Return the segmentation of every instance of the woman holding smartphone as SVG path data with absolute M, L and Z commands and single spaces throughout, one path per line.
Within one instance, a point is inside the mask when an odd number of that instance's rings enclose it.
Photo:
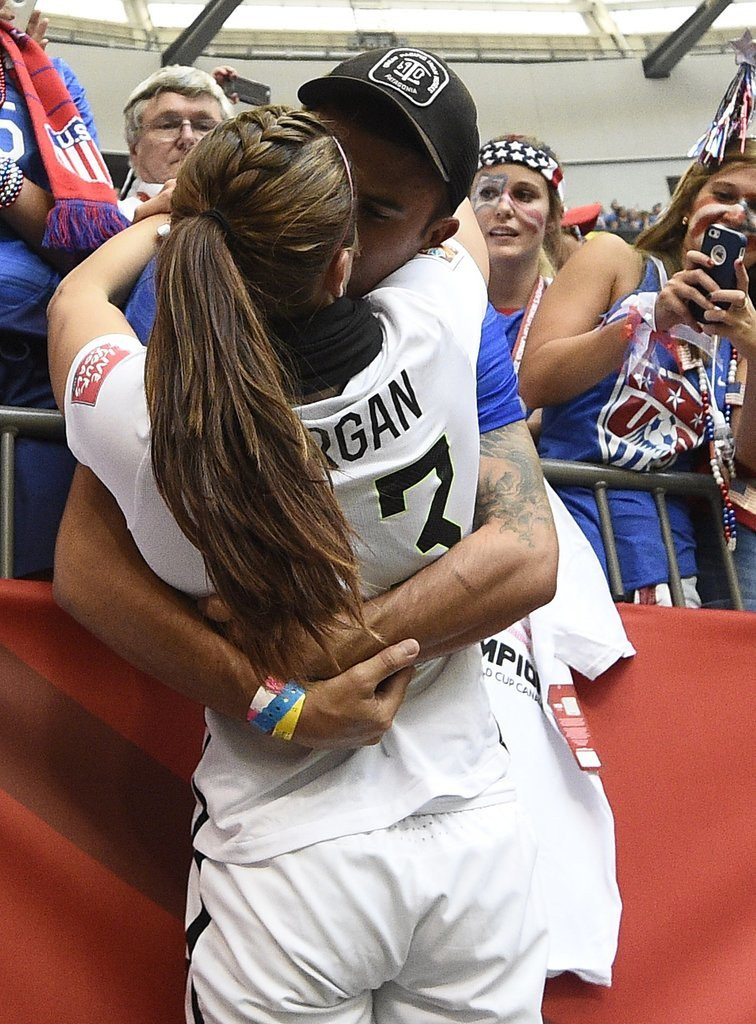
M 742 152 L 738 143 L 730 145 L 718 165 L 693 164 L 682 177 L 665 213 L 631 245 L 609 232 L 589 240 L 562 269 L 541 302 L 520 369 L 520 392 L 530 407 L 544 406 L 540 453 L 543 457 L 599 463 L 641 471 L 691 470 L 708 463 L 723 493 L 723 529 L 731 547 L 748 526 L 736 523 L 737 492 L 729 486 L 736 469 L 728 438 L 737 432 L 748 361 L 756 352 L 756 314 L 749 292 L 748 270 L 756 261 L 756 235 L 752 226 L 756 207 L 756 140 L 747 139 Z M 646 603 L 670 603 L 667 561 L 653 495 L 642 491 L 608 492 L 624 589 L 634 600 Z M 714 263 L 700 251 L 706 230 L 716 223 L 748 234 L 744 260 L 736 265 L 736 288 L 721 291 L 708 272 Z M 668 508 L 687 605 L 700 606 L 693 520 L 686 499 L 669 496 Z M 594 494 L 583 488 L 565 488 L 559 492 L 607 568 Z M 700 325 L 689 308 L 694 301 L 704 309 Z M 749 560 L 748 543 L 741 540 L 741 559 Z

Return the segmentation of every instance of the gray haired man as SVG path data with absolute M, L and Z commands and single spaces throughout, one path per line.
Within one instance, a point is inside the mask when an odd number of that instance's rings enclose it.
M 121 195 L 120 208 L 123 214 L 132 220 L 139 205 L 159 195 L 167 181 L 174 179 L 184 158 L 202 137 L 233 113 L 232 105 L 212 75 L 195 67 L 174 65 L 162 68 L 137 85 L 128 97 L 124 110 L 124 128 L 131 164 L 131 170 Z M 141 213 L 157 212 L 151 208 Z

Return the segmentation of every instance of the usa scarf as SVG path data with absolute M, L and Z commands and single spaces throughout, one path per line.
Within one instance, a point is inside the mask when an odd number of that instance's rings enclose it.
M 109 172 L 63 81 L 38 44 L 27 35 L 11 28 L 6 22 L 0 20 L 0 108 L 5 100 L 4 67 L 7 55 L 28 109 L 37 145 L 47 176 L 54 203 L 47 220 L 42 247 L 75 253 L 84 253 L 94 250 L 108 238 L 128 225 L 116 206 L 116 196 Z

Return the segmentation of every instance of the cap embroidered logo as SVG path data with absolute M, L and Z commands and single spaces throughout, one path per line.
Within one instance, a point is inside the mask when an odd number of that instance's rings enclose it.
M 342 62 L 327 75 L 304 84 L 297 92 L 304 105 L 316 110 L 331 107 L 348 111 L 350 104 L 365 114 L 369 127 L 371 103 L 385 114 L 387 104 L 397 108 L 413 129 L 446 185 L 450 209 L 454 211 L 468 192 L 475 173 L 479 143 L 476 108 L 472 97 L 462 81 L 442 58 L 421 49 L 408 46 L 366 51 Z
M 371 69 L 368 74 L 369 79 L 380 85 L 394 89 L 415 105 L 421 107 L 430 106 L 449 82 L 449 72 L 430 54 L 424 51 L 412 49 L 391 49 Z

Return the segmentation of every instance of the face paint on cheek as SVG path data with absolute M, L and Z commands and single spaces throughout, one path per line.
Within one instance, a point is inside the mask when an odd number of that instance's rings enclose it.
M 475 212 L 485 207 L 495 207 L 506 190 L 509 175 L 503 174 L 501 175 L 482 175 L 474 188 L 471 198 L 471 204 Z
M 530 206 L 522 203 L 511 197 L 512 205 L 515 207 L 520 218 L 524 225 L 533 232 L 542 232 L 545 230 L 546 218 L 541 211 Z
M 756 213 L 745 199 L 740 201 L 739 205 L 744 212 L 745 218 L 739 227 L 741 231 L 748 235 L 756 235 Z M 749 240 L 749 249 L 751 244 Z
M 730 208 L 729 206 L 721 203 L 708 203 L 691 214 L 688 228 L 688 232 L 695 246 L 699 248 L 702 241 L 704 233 L 709 226 L 714 223 L 726 213 Z

